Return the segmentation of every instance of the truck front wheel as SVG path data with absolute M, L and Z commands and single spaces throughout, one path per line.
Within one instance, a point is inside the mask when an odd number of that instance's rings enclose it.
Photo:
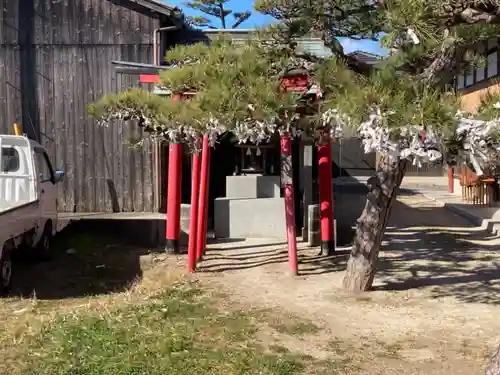
M 11 253 L 10 249 L 6 246 L 3 247 L 0 259 L 0 296 L 4 296 L 9 293 L 12 283 L 12 264 Z
M 51 259 L 50 247 L 52 240 L 52 222 L 48 221 L 45 226 L 44 231 L 35 249 L 36 259 L 43 261 L 47 261 Z

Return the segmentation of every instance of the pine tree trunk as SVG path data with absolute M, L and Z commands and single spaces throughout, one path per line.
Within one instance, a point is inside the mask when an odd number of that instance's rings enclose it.
M 500 375 L 500 346 L 498 346 L 494 355 L 490 361 L 490 362 L 486 370 L 485 375 Z
M 348 261 L 346 273 L 343 282 L 343 287 L 347 290 L 353 292 L 369 291 L 372 286 L 377 264 L 378 256 L 382 240 L 396 195 L 405 173 L 406 165 L 406 160 L 399 159 L 384 155 L 380 160 L 377 166 L 376 174 L 367 181 L 369 190 L 365 207 L 359 219 L 350 257 Z

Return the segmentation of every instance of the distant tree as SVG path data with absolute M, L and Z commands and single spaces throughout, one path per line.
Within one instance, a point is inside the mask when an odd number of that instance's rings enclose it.
M 209 18 L 202 16 L 193 16 L 188 19 L 190 23 L 195 26 L 212 28 L 213 29 L 221 28 L 226 29 L 228 22 L 227 18 L 231 15 L 234 20 L 230 28 L 237 28 L 251 16 L 251 11 L 235 12 L 225 7 L 230 0 L 196 0 L 186 2 L 185 5 L 190 8 L 197 10 L 209 16 L 220 19 L 220 27 L 213 24 L 213 21 Z

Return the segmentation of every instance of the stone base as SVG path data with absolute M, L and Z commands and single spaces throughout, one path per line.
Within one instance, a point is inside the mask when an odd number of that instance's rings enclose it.
M 216 198 L 215 203 L 214 227 L 216 238 L 272 238 L 286 240 L 286 229 L 284 199 L 279 198 L 240 199 L 222 198 Z
M 244 175 L 242 176 L 226 176 L 226 198 L 236 199 L 245 198 L 243 199 L 260 198 L 280 198 L 280 176 Z

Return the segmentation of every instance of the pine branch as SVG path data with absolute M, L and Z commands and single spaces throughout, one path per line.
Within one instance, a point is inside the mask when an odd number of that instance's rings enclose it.
M 247 11 L 245 12 L 237 12 L 233 13 L 233 15 L 235 19 L 235 21 L 232 26 L 233 29 L 237 28 L 244 22 L 250 18 L 251 14 L 252 13 Z
M 186 23 L 190 25 L 191 26 L 206 27 L 215 28 L 212 24 L 212 23 L 208 18 L 200 16 L 192 16 L 187 18 L 186 19 Z
M 463 48 L 459 53 L 460 42 L 455 39 L 444 41 L 435 57 L 432 61 L 423 71 L 418 77 L 428 85 L 437 85 L 450 82 L 458 72 L 461 66 L 460 62 L 462 61 L 464 54 Z
M 239 12 L 233 13 L 233 11 L 225 7 L 225 4 L 229 2 L 229 0 L 196 0 L 194 1 L 190 1 L 185 3 L 186 6 L 218 19 L 221 24 L 221 28 L 226 29 L 227 27 L 227 17 L 232 14 L 236 21 L 233 23 L 232 28 L 237 28 L 251 16 L 251 12 Z M 193 22 L 193 25 L 200 26 L 207 26 L 212 28 L 216 28 L 210 20 L 204 17 L 202 18 L 207 21 L 197 23 Z

